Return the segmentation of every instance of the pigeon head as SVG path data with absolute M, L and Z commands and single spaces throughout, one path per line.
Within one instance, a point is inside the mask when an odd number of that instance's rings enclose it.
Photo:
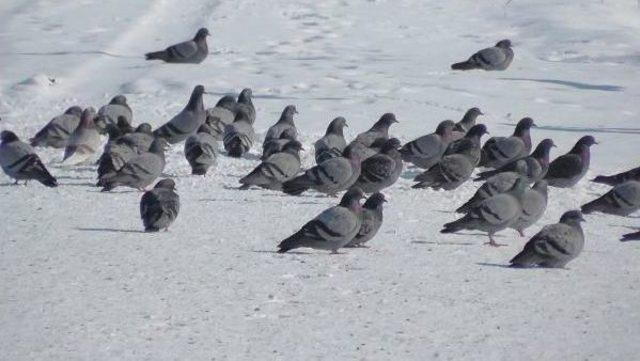
M 125 96 L 123 95 L 116 95 L 116 96 L 112 98 L 109 104 L 126 105 L 127 105 L 127 100 Z
M 290 151 L 297 153 L 302 150 L 304 150 L 304 149 L 302 145 L 299 141 L 295 140 L 292 140 L 290 141 L 284 145 L 282 150 L 283 152 Z
M 235 107 L 236 101 L 234 96 L 230 95 L 225 95 L 216 103 L 216 107 L 220 107 L 226 109 L 231 110 Z
M 468 109 L 464 116 L 460 123 L 462 123 L 469 126 L 474 125 L 477 118 L 477 117 L 484 114 L 479 108 L 475 107 Z
M 482 137 L 482 135 L 487 134 L 489 134 L 487 127 L 483 124 L 478 124 L 476 125 L 475 125 L 470 129 L 469 130 L 465 136 L 467 138 L 473 138 L 477 137 L 478 138 Z
M 511 48 L 512 46 L 512 44 L 510 40 L 509 39 L 505 39 L 500 41 L 494 46 L 501 48 Z
M 383 153 L 387 153 L 388 151 L 395 150 L 399 149 L 401 146 L 401 142 L 396 138 L 391 138 L 387 140 L 386 140 L 384 144 L 382 145 L 381 152 Z
M 377 130 L 388 129 L 394 123 L 398 123 L 394 114 L 392 113 L 384 113 L 377 122 L 373 124 L 372 130 Z
M 152 134 L 152 128 L 150 124 L 146 123 L 142 123 L 138 125 L 138 126 L 135 130 L 136 133 L 139 133 Z
M 242 90 L 238 97 L 238 98 L 237 102 L 240 103 L 251 104 L 252 92 L 253 91 L 249 88 L 246 88 Z
M 588 135 L 581 137 L 571 150 L 570 153 L 574 154 L 587 155 L 589 154 L 589 150 L 592 145 L 598 144 L 598 143 L 593 136 Z
M 359 203 L 361 199 L 365 198 L 365 195 L 361 188 L 357 187 L 352 187 L 344 194 L 341 200 L 339 205 L 343 207 L 352 208 L 350 209 L 360 208 L 360 203 Z
M 455 127 L 457 125 L 451 120 L 446 120 L 441 122 L 440 122 L 437 128 L 436 129 L 435 133 L 441 136 L 445 136 L 451 133 Z
M 582 214 L 579 210 L 571 210 L 566 212 L 562 215 L 560 219 L 560 223 L 572 225 L 579 225 L 580 222 L 585 222 L 585 220 Z
M 284 109 L 278 122 L 282 122 L 291 123 L 293 120 L 293 116 L 298 113 L 296 107 L 293 105 L 289 105 L 284 108 Z
M 81 108 L 78 106 L 72 106 L 65 111 L 65 114 L 72 115 L 79 117 L 81 116 L 82 112 L 82 108 Z
M 199 29 L 194 38 L 194 41 L 203 40 L 208 36 L 210 36 L 210 33 L 208 29 L 203 27 Z
M 541 141 L 537 146 L 533 152 L 532 157 L 536 159 L 542 159 L 544 158 L 548 159 L 549 153 L 551 148 L 556 146 L 553 141 L 553 140 L 546 138 Z
M 528 130 L 532 127 L 536 127 L 537 125 L 535 124 L 533 119 L 529 117 L 526 117 L 522 119 L 517 123 L 515 133 L 520 134 L 526 130 Z
M 327 129 L 326 134 L 336 134 L 342 136 L 343 136 L 343 131 L 344 127 L 348 127 L 345 117 L 339 116 L 332 120 L 329 125 Z
M 280 135 L 279 139 L 296 140 L 296 134 L 295 129 L 291 128 L 286 128 Z
M 204 107 L 202 97 L 204 93 L 205 95 L 205 89 L 203 85 L 196 85 L 193 90 L 188 103 L 186 107 L 186 109 L 193 111 L 197 109 L 204 109 Z
M 175 184 L 174 180 L 170 179 L 166 178 L 168 179 L 163 179 L 158 182 L 154 187 L 156 189 L 167 189 L 174 190 L 176 185 Z
M 369 209 L 375 209 L 382 206 L 383 204 L 387 202 L 386 198 L 385 197 L 382 193 L 378 192 L 376 192 L 371 195 L 365 202 L 363 206 L 364 208 Z
M 94 127 L 95 126 L 96 116 L 96 112 L 94 108 L 92 107 L 88 107 L 82 112 L 80 126 L 88 128 Z
M 588 135 L 578 139 L 580 140 L 576 143 L 578 144 L 589 147 L 598 143 L 593 136 Z
M 3 143 L 8 143 L 16 141 L 20 140 L 19 139 L 16 134 L 11 131 L 5 130 L 0 133 L 0 139 L 2 142 Z

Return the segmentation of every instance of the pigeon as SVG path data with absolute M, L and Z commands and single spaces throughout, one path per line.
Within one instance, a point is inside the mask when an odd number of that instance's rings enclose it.
M 405 144 L 400 150 L 402 158 L 405 162 L 411 163 L 419 168 L 428 169 L 439 162 L 453 136 L 452 132 L 455 126 L 454 122 L 450 120 L 445 120 L 439 124 L 434 133 L 422 136 Z
M 413 180 L 419 183 L 413 185 L 412 188 L 432 188 L 436 190 L 442 189 L 445 190 L 451 190 L 455 189 L 468 180 L 471 176 L 475 167 L 476 153 L 478 149 L 473 142 L 460 142 L 460 146 L 456 148 L 459 153 L 443 156 L 439 162 L 424 172 L 416 176 Z M 463 138 L 462 140 L 469 138 Z
M 267 159 L 271 155 L 282 151 L 283 147 L 287 144 L 292 140 L 296 140 L 296 132 L 294 128 L 287 128 L 280 134 L 280 138 L 276 139 L 271 139 L 263 143 L 263 152 L 261 158 L 261 160 Z
M 298 248 L 305 247 L 316 249 L 329 250 L 333 253 L 337 253 L 338 249 L 343 247 L 351 241 L 358 233 L 362 224 L 362 207 L 359 201 L 364 197 L 364 193 L 358 188 L 354 187 L 347 191 L 342 198 L 339 204 L 324 211 L 312 220 L 305 224 L 300 230 L 281 242 L 278 247 L 278 253 L 284 253 L 290 250 Z
M 30 144 L 34 147 L 39 146 L 57 148 L 62 148 L 66 147 L 68 139 L 73 132 L 79 125 L 82 112 L 81 108 L 77 106 L 73 106 L 69 108 L 62 114 L 55 117 L 39 131 L 38 131 L 34 137 L 30 139 Z
M 389 137 L 388 131 L 390 126 L 394 123 L 398 123 L 394 114 L 392 113 L 384 113 L 381 117 L 369 130 L 358 135 L 353 142 L 357 142 L 362 144 L 367 147 L 371 147 L 374 146 L 374 143 L 382 141 L 382 142 L 386 141 Z
M 500 41 L 493 47 L 482 49 L 471 56 L 467 61 L 456 63 L 450 66 L 452 70 L 462 70 L 481 69 L 489 71 L 502 71 L 507 69 L 511 63 L 514 57 L 514 51 L 511 49 L 512 45 L 510 40 L 506 39 Z
M 481 138 L 484 134 L 488 134 L 487 127 L 483 124 L 477 124 L 472 127 L 463 138 L 457 140 L 450 143 L 444 153 L 443 156 L 451 155 L 463 152 L 469 155 L 474 167 L 478 166 L 481 156 Z
M 148 151 L 155 138 L 153 134 L 151 126 L 147 123 L 141 123 L 135 130 L 134 132 L 124 135 L 118 139 L 118 143 L 126 144 L 139 153 Z
M 189 136 L 185 142 L 184 152 L 185 156 L 191 167 L 193 175 L 206 175 L 207 171 L 211 166 L 215 166 L 217 162 L 216 152 L 215 151 L 218 147 L 217 141 L 212 134 L 213 130 L 206 124 L 201 125 L 196 134 Z
M 106 129 L 109 139 L 101 156 L 98 161 L 98 178 L 102 178 L 109 173 L 114 173 L 125 165 L 127 161 L 138 154 L 137 147 L 122 140 L 123 135 L 119 127 L 113 124 L 107 124 Z
M 128 134 L 134 132 L 135 130 L 125 116 L 118 116 L 116 123 L 116 125 L 119 131 L 122 135 Z
M 479 166 L 491 168 L 498 168 L 514 160 L 527 156 L 530 152 L 532 147 L 530 133 L 530 128 L 536 126 L 534 122 L 531 118 L 526 117 L 519 121 L 512 136 L 508 137 L 493 137 L 486 141 L 482 149 L 481 158 Z
M 578 183 L 586 173 L 589 167 L 590 161 L 590 147 L 595 144 L 598 144 L 592 136 L 583 136 L 570 151 L 570 152 L 557 158 L 550 163 L 548 171 L 544 178 L 547 180 L 550 186 L 561 188 L 566 188 L 571 187 Z
M 485 200 L 495 195 L 506 192 L 512 189 L 518 179 L 523 176 L 515 172 L 505 172 L 503 173 L 499 173 L 487 179 L 471 198 L 456 210 L 456 213 L 468 213 L 473 208 L 477 206 Z
M 512 161 L 496 169 L 479 173 L 477 178 L 473 181 L 480 181 L 488 179 L 498 174 L 508 172 L 515 172 L 527 178 L 530 183 L 532 183 L 541 179 L 546 175 L 549 167 L 549 157 L 550 149 L 556 146 L 551 139 L 543 139 L 538 145 L 531 155 L 518 159 Z
M 223 140 L 224 147 L 229 156 L 239 158 L 249 151 L 253 144 L 255 137 L 255 133 L 253 126 L 245 109 L 239 109 L 234 120 L 234 122 L 226 126 L 225 129 Z
M 346 147 L 346 142 L 343 131 L 344 127 L 348 127 L 345 118 L 340 116 L 332 120 L 329 125 L 324 136 L 314 143 L 316 165 L 319 164 L 326 160 L 333 158 L 340 157 Z
M 511 226 L 518 218 L 521 214 L 522 210 L 522 201 L 527 185 L 526 181 L 520 177 L 509 192 L 499 194 L 485 200 L 477 206 L 473 208 L 465 215 L 456 221 L 445 224 L 440 233 L 453 233 L 464 229 L 484 231 L 487 232 L 490 240 L 488 244 L 492 246 L 500 246 L 493 238 L 494 234 Z
M 635 232 L 622 235 L 621 241 L 627 241 L 636 240 L 640 240 L 640 231 Z
M 120 186 L 125 186 L 137 189 L 142 190 L 150 184 L 161 175 L 165 165 L 164 147 L 168 145 L 164 138 L 156 138 L 152 144 L 148 152 L 144 152 L 132 158 L 121 168 L 117 172 L 107 174 L 100 178 L 97 185 L 103 187 L 102 191 L 109 191 Z
M 514 223 L 508 227 L 517 231 L 520 235 L 524 237 L 524 230 L 536 223 L 543 215 L 546 209 L 548 200 L 548 185 L 546 181 L 542 180 L 536 182 L 531 189 L 526 189 L 521 202 L 522 208 L 522 212 Z
M 352 151 L 357 155 L 360 160 L 365 160 L 379 153 L 383 144 L 384 145 L 388 139 L 380 138 L 370 147 L 364 144 L 357 141 L 352 141 L 349 145 Z
M 161 60 L 168 63 L 184 63 L 199 64 L 208 56 L 208 48 L 206 38 L 210 34 L 207 28 L 200 28 L 193 39 L 170 46 L 164 50 L 160 51 L 152 52 L 145 54 L 146 60 Z
M 363 247 L 365 243 L 372 239 L 378 233 L 383 221 L 383 203 L 387 202 L 383 194 L 378 192 L 376 192 L 369 197 L 364 203 L 361 215 L 362 219 L 362 223 L 357 234 L 345 247 Z
M 226 95 L 219 100 L 214 108 L 206 109 L 206 118 L 205 122 L 210 126 L 213 131 L 213 135 L 217 140 L 221 141 L 224 133 L 224 128 L 228 125 L 232 123 L 235 118 L 237 104 L 235 98 L 230 95 Z
M 202 85 L 197 85 L 193 90 L 188 103 L 183 110 L 166 123 L 154 131 L 154 136 L 165 138 L 169 144 L 175 144 L 185 140 L 192 134 L 194 134 L 206 120 L 206 114 L 203 103 L 203 95 L 206 91 Z
M 71 165 L 76 165 L 86 162 L 99 148 L 101 144 L 101 139 L 96 125 L 94 121 L 95 117 L 95 108 L 89 107 L 82 112 L 80 123 L 69 138 L 64 154 L 63 163 Z
M 361 172 L 361 162 L 358 156 L 353 150 L 353 146 L 347 146 L 342 157 L 331 158 L 304 172 L 303 174 L 283 183 L 283 191 L 288 194 L 295 195 L 299 195 L 309 189 L 314 189 L 319 192 L 331 195 L 334 195 L 351 187 L 359 177 Z
M 179 196 L 176 192 L 175 183 L 172 179 L 162 179 L 156 184 L 152 190 L 145 192 L 140 201 L 140 214 L 145 228 L 145 232 L 157 232 L 161 229 L 168 230 L 168 227 L 174 222 L 178 215 L 180 207 L 180 201 Z
M 277 190 L 282 190 L 282 184 L 296 176 L 301 169 L 301 165 L 299 153 L 303 149 L 301 143 L 295 140 L 291 140 L 283 147 L 282 151 L 272 154 L 267 158 L 250 173 L 238 181 L 242 184 L 241 189 L 247 189 L 252 185 L 258 186 L 266 189 Z
M 563 268 L 570 261 L 577 257 L 584 247 L 584 234 L 579 222 L 584 222 L 581 212 L 576 210 L 572 210 L 563 214 L 559 223 L 548 225 L 544 227 L 526 243 L 523 250 L 510 261 L 511 267 L 523 268 L 530 267 Z
M 452 140 L 456 140 L 462 138 L 476 123 L 477 117 L 484 114 L 479 108 L 473 107 L 468 110 L 465 114 L 463 118 L 459 122 L 455 124 L 455 128 L 453 130 L 452 136 Z
M 33 149 L 30 145 L 21 141 L 14 132 L 5 130 L 0 133 L 0 166 L 7 175 L 15 180 L 15 185 L 20 180 L 24 180 L 25 184 L 30 180 L 35 180 L 48 187 L 57 187 L 57 180 L 49 172 Z
M 252 90 L 249 88 L 244 88 L 241 92 L 238 97 L 236 105 L 236 112 L 243 110 L 247 115 L 249 122 L 253 125 L 256 119 L 256 113 L 255 108 L 252 102 Z
M 630 180 L 616 186 L 604 195 L 582 206 L 581 210 L 583 214 L 589 214 L 594 212 L 598 212 L 615 215 L 623 216 L 627 216 L 635 212 L 640 209 L 640 181 Z
M 403 169 L 403 163 L 401 155 L 398 150 L 400 146 L 400 141 L 395 138 L 391 138 L 384 145 L 381 152 L 365 160 L 361 164 L 361 173 L 354 186 L 360 188 L 366 193 L 371 193 L 378 192 L 383 189 L 390 186 L 396 182 L 400 175 Z
M 640 181 L 640 167 L 638 167 L 627 171 L 609 176 L 600 175 L 593 179 L 592 182 L 606 184 L 612 186 L 625 182 L 629 180 L 633 180 Z
M 108 123 L 117 124 L 119 117 L 124 117 L 127 123 L 130 124 L 133 118 L 131 109 L 127 103 L 127 98 L 123 95 L 118 95 L 113 97 L 109 103 L 110 104 L 105 105 L 98 110 L 98 118 L 97 123 L 101 128 L 105 128 Z
M 277 123 L 270 127 L 267 132 L 265 138 L 265 143 L 271 140 L 275 140 L 279 139 L 283 132 L 287 131 L 294 138 L 289 138 L 295 140 L 297 137 L 297 130 L 294 123 L 293 116 L 298 113 L 296 107 L 292 105 L 287 105 L 284 109 Z

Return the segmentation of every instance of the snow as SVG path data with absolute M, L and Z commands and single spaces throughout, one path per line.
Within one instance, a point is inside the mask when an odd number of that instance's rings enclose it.
M 35 183 L 13 187 L 6 175 L 0 175 L 0 220 L 0 360 L 221 360 L 252 359 L 295 360 L 414 360 L 437 359 L 466 360 L 577 360 L 634 359 L 640 350 L 640 243 L 619 243 L 620 235 L 639 225 L 637 219 L 598 215 L 588 216 L 585 251 L 565 270 L 514 270 L 502 267 L 527 241 L 512 231 L 500 232 L 498 241 L 509 245 L 497 249 L 485 246 L 486 237 L 476 232 L 456 236 L 437 233 L 443 223 L 456 219 L 452 211 L 473 193 L 478 184 L 468 183 L 452 193 L 409 189 L 414 170 L 408 169 L 398 183 L 386 191 L 385 223 L 369 249 L 349 249 L 339 256 L 306 249 L 303 254 L 274 254 L 277 243 L 337 200 L 311 193 L 297 198 L 262 190 L 237 191 L 237 180 L 257 165 L 258 145 L 245 160 L 220 156 L 217 170 L 204 178 L 191 175 L 180 144 L 171 149 L 166 174 L 176 180 L 181 199 L 181 212 L 168 233 L 144 234 L 138 212 L 140 193 L 126 189 L 103 194 L 95 186 L 95 167 L 61 167 L 62 151 L 37 149 L 62 186 L 51 190 Z M 263 134 L 287 104 L 296 104 L 303 143 L 308 150 L 335 116 L 347 117 L 349 139 L 370 126 L 383 112 L 393 111 L 401 122 L 391 129 L 403 142 L 429 132 L 444 118 L 459 119 L 467 108 L 478 105 L 487 115 L 481 118 L 493 135 L 509 134 L 518 118 L 531 115 L 541 127 L 532 131 L 534 143 L 549 136 L 558 144 L 551 156 L 564 153 L 584 134 L 593 134 L 602 144 L 595 146 L 588 178 L 637 167 L 640 63 L 640 12 L 636 1 L 546 0 L 501 2 L 450 0 L 307 1 L 201 0 L 95 1 L 3 0 L 0 4 L 0 125 L 26 139 L 51 118 L 72 104 L 103 106 L 114 94 L 125 93 L 134 111 L 134 122 L 164 123 L 184 106 L 194 85 L 202 83 L 211 94 L 204 101 L 211 107 L 220 95 L 252 87 L 258 114 L 257 130 Z M 171 65 L 143 61 L 142 54 L 191 37 L 204 24 L 211 30 L 210 55 L 201 65 Z M 450 72 L 448 65 L 505 37 L 513 40 L 517 57 L 507 72 Z M 584 180 L 571 190 L 552 189 L 547 214 L 528 234 L 608 189 Z M 302 162 L 311 166 L 314 156 L 307 150 Z

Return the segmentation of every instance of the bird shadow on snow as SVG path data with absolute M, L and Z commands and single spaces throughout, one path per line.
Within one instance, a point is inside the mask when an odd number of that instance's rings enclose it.
M 146 233 L 145 231 L 139 230 L 116 229 L 114 228 L 100 228 L 80 227 L 76 227 L 75 229 L 80 231 L 91 232 L 104 232 L 125 233 Z
M 119 58 L 136 59 L 140 59 L 142 56 L 132 56 L 116 54 L 111 53 L 104 51 L 95 50 L 93 51 L 65 51 L 43 52 L 6 52 L 0 53 L 0 55 L 12 55 L 35 56 L 54 56 L 77 55 L 102 55 Z
M 560 85 L 576 89 L 587 90 L 609 91 L 618 92 L 623 91 L 625 88 L 621 86 L 604 84 L 591 84 L 572 81 L 549 79 L 525 78 L 504 77 L 499 79 L 503 80 L 516 81 L 525 81 L 551 84 Z

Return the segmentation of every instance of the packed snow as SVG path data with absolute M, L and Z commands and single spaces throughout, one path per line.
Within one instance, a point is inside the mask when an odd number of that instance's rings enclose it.
M 496 240 L 509 246 L 496 248 L 484 245 L 487 236 L 477 232 L 449 235 L 438 233 L 443 224 L 458 218 L 452 211 L 472 195 L 479 183 L 468 182 L 453 192 L 410 189 L 416 170 L 408 166 L 397 184 L 384 191 L 388 198 L 383 227 L 366 249 L 348 249 L 337 255 L 306 249 L 296 254 L 275 254 L 277 244 L 338 199 L 310 192 L 298 198 L 267 190 L 237 190 L 238 179 L 258 165 L 259 144 L 242 160 L 220 154 L 217 167 L 206 176 L 192 176 L 180 143 L 170 149 L 164 174 L 176 181 L 181 200 L 180 214 L 168 232 L 144 233 L 139 214 L 140 192 L 123 188 L 104 194 L 95 185 L 95 165 L 63 167 L 61 150 L 36 148 L 61 186 L 51 189 L 34 182 L 16 187 L 6 175 L 0 175 L 0 360 L 427 360 L 576 360 L 635 359 L 640 351 L 640 243 L 618 241 L 621 235 L 639 228 L 640 220 L 597 214 L 587 216 L 585 251 L 565 269 L 511 269 L 505 267 L 527 240 L 510 229 L 499 233 Z M 567 152 L 581 135 L 590 134 L 597 138 L 588 175 L 573 189 L 551 189 L 549 206 L 543 218 L 526 232 L 529 237 L 564 213 L 606 192 L 609 187 L 587 181 L 596 175 L 616 173 L 639 165 L 640 10 L 635 0 L 513 1 L 418 0 L 234 1 L 191 0 L 95 1 L 3 0 L 0 6 L 0 126 L 27 140 L 45 123 L 71 105 L 101 107 L 117 94 L 127 95 L 135 121 L 160 126 L 183 108 L 195 84 L 206 86 L 205 105 L 212 107 L 220 96 L 252 87 L 257 113 L 256 128 L 261 138 L 286 105 L 294 103 L 303 146 L 303 167 L 313 165 L 313 142 L 323 134 L 329 121 L 340 114 L 348 120 L 347 139 L 368 128 L 384 112 L 394 112 L 400 122 L 390 129 L 403 143 L 430 132 L 444 119 L 458 120 L 469 107 L 480 106 L 491 135 L 509 135 L 518 119 L 530 115 L 540 127 L 532 130 L 534 144 L 547 137 L 555 140 L 552 158 Z M 210 28 L 209 57 L 197 66 L 144 61 L 143 54 L 189 38 L 202 26 Z M 512 39 L 516 58 L 505 72 L 452 72 L 448 65 L 504 38 Z

